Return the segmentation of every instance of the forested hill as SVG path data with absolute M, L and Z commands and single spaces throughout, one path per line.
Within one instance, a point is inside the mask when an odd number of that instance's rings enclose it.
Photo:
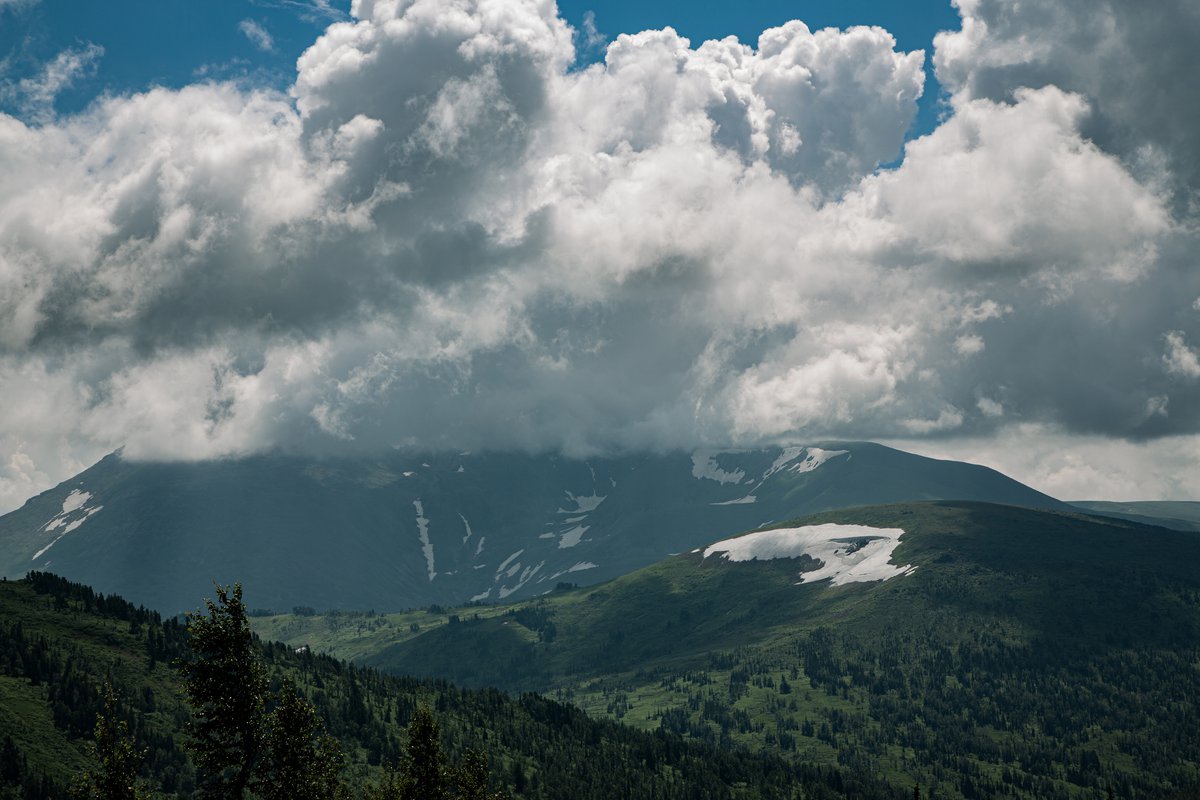
M 434 710 L 451 760 L 471 747 L 490 758 L 493 784 L 519 798 L 664 798 L 897 798 L 910 796 L 912 787 L 890 787 L 840 767 L 791 764 L 775 757 L 693 743 L 666 732 L 644 733 L 614 722 L 589 719 L 580 709 L 530 694 L 513 697 L 494 690 L 462 690 L 446 683 L 388 676 L 278 644 L 261 644 L 261 654 L 275 683 L 285 676 L 297 682 L 349 757 L 345 777 L 352 787 L 360 787 L 401 755 L 404 728 L 420 705 Z M 109 675 L 122 700 L 120 710 L 147 756 L 143 774 L 164 797 L 191 797 L 196 777 L 183 742 L 182 728 L 189 717 L 173 662 L 188 655 L 184 625 L 46 573 L 33 573 L 24 580 L 0 582 L 0 800 L 64 798 L 71 779 L 89 766 L 88 743 L 101 702 L 98 686 Z
M 700 741 L 732 742 L 806 762 L 841 763 L 945 799 L 1015 797 L 1042 800 L 1105 797 L 1200 798 L 1200 721 L 1200 536 L 1113 519 L 975 503 L 924 503 L 835 510 L 690 551 L 603 585 L 561 589 L 531 602 L 385 615 L 284 615 L 253 620 L 261 635 L 308 643 L 383 669 L 568 697 L 595 715 L 609 714 L 633 725 L 679 732 Z M 805 551 L 786 549 L 789 528 Z

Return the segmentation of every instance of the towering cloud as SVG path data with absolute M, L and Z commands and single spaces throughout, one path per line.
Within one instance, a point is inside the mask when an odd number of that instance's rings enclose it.
M 1200 185 L 1200 113 L 1193 98 L 1200 71 L 1194 50 L 1200 38 L 1200 7 L 1188 0 L 1164 0 L 1151 7 L 1133 0 L 1024 0 L 1018 4 L 1002 0 L 953 0 L 963 19 L 962 30 L 941 34 L 936 41 L 935 63 L 939 79 L 961 98 L 1009 99 L 1015 87 L 1038 88 L 1051 85 L 1082 95 L 1089 100 L 1089 115 L 1082 129 L 1085 135 L 1107 150 L 1123 157 L 1137 171 L 1153 171 L 1161 160 L 1169 164 L 1172 179 L 1195 191 Z
M 1058 433 L 1134 439 L 1194 435 L 1200 426 L 1195 219 L 1185 198 L 1195 186 L 1196 123 L 1181 116 L 1157 125 L 1126 65 L 1131 53 L 1181 54 L 1173 26 L 1154 24 L 1108 0 L 1109 25 L 1057 20 L 1058 5 L 959 2 L 964 30 L 937 39 L 937 75 L 953 92 L 947 119 L 933 133 L 902 146 L 924 84 L 923 53 L 901 53 L 881 28 L 813 31 L 798 21 L 765 32 L 753 46 L 730 39 L 694 45 L 669 29 L 617 36 L 602 63 L 576 69 L 571 30 L 543 0 L 357 0 L 350 21 L 333 23 L 299 60 L 290 97 L 217 82 L 99 100 L 87 112 L 60 119 L 0 119 L 0 425 L 0 505 L 9 505 L 109 448 L 124 445 L 129 456 L 199 458 L 278 448 L 332 452 L 397 445 L 598 449 L 744 443 L 799 437 L 986 437 L 1031 422 Z M 1165 80 L 1167 66 L 1136 64 L 1136 77 Z

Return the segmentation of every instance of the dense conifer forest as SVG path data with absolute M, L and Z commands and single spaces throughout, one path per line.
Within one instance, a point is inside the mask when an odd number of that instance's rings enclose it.
M 895 798 L 907 796 L 908 788 L 892 787 L 846 768 L 797 764 L 766 754 L 687 741 L 668 732 L 642 732 L 612 721 L 595 721 L 577 708 L 532 694 L 511 696 L 495 690 L 463 690 L 444 682 L 390 676 L 280 644 L 256 644 L 272 687 L 292 680 L 347 756 L 341 778 L 353 794 L 385 780 L 385 768 L 403 763 L 407 728 L 422 707 L 429 708 L 438 723 L 448 764 L 459 764 L 469 749 L 482 754 L 489 760 L 491 787 L 515 798 L 701 798 Z M 161 797 L 193 797 L 200 781 L 183 733 L 193 715 L 185 700 L 176 666 L 191 658 L 185 624 L 46 573 L 32 573 L 24 580 L 0 585 L 0 799 L 66 798 L 73 780 L 96 765 L 87 745 L 104 704 L 102 685 L 107 677 L 117 692 L 119 718 L 126 721 L 136 748 L 145 752 L 141 778 Z

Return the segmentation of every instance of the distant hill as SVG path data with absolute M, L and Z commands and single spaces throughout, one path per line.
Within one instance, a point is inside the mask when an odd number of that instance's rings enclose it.
M 563 582 L 592 583 L 613 578 L 714 539 L 798 515 L 854 505 L 928 499 L 978 500 L 1042 508 L 1066 508 L 1063 504 L 985 467 L 930 459 L 867 443 L 828 444 L 734 452 L 651 454 L 581 460 L 510 453 L 448 454 L 392 453 L 383 458 L 321 461 L 267 456 L 192 463 L 139 463 L 114 454 L 0 519 L 0 573 L 15 578 L 32 569 L 51 571 L 171 614 L 189 609 L 218 582 L 243 581 L 250 604 L 283 611 L 296 607 L 390 610 L 536 596 Z
M 1171 528 L 1176 530 L 1195 531 L 1200 532 L 1200 501 L 1146 501 L 1124 502 L 1096 501 L 1072 501 L 1070 504 L 1089 513 Z
M 850 794 L 867 800 L 906 796 L 906 787 L 892 787 L 843 767 L 789 764 L 777 757 L 686 742 L 676 735 L 643 733 L 611 721 L 593 721 L 578 709 L 534 695 L 510 697 L 496 691 L 467 691 L 439 682 L 390 677 L 276 644 L 260 648 L 271 677 L 295 680 L 348 756 L 345 778 L 358 798 L 365 783 L 379 779 L 382 763 L 395 763 L 400 756 L 405 727 L 420 704 L 434 710 L 453 764 L 468 746 L 488 755 L 493 784 L 516 800 L 650 800 L 764 800 L 802 795 L 815 800 L 833 800 Z M 185 630 L 176 622 L 49 574 L 37 573 L 28 580 L 0 582 L 0 797 L 4 800 L 62 800 L 73 777 L 92 764 L 86 750 L 100 705 L 99 684 L 108 676 L 122 698 L 119 707 L 146 758 L 143 773 L 160 798 L 194 797 L 195 774 L 184 743 L 184 725 L 189 717 L 171 661 L 186 656 Z
M 305 643 L 387 670 L 552 694 L 632 724 L 711 742 L 730 742 L 807 761 L 847 764 L 901 785 L 917 782 L 940 798 L 1006 797 L 1069 798 L 1096 796 L 1178 798 L 1200 796 L 1200 730 L 1193 701 L 1200 689 L 1200 536 L 1118 520 L 975 503 L 923 503 L 837 510 L 695 549 L 602 585 L 562 591 L 521 603 L 367 618 L 349 613 L 256 619 L 262 634 Z

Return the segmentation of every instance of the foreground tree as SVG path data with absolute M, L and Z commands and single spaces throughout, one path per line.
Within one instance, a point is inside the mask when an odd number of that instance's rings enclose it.
M 99 769 L 86 771 L 77 780 L 71 791 L 72 797 L 78 800 L 149 800 L 152 794 L 139 783 L 138 775 L 145 753 L 136 749 L 127 723 L 119 718 L 116 692 L 107 678 L 103 686 L 104 708 L 97 716 L 94 732 L 94 752 L 99 764 Z
M 489 767 L 487 758 L 476 750 L 467 750 L 463 758 L 462 764 L 454 770 L 454 782 L 456 786 L 456 800 L 504 800 L 505 796 L 503 792 L 488 793 L 488 783 Z
M 408 729 L 408 740 L 406 747 L 405 771 L 407 779 L 404 800 L 446 800 L 449 796 L 445 757 L 441 747 L 439 727 L 428 709 L 421 706 L 417 711 Z
M 263 800 L 328 800 L 345 797 L 347 791 L 338 782 L 344 758 L 336 741 L 324 732 L 315 711 L 291 681 L 284 682 L 277 696 L 268 694 L 268 678 L 252 635 L 240 583 L 231 588 L 216 586 L 216 601 L 206 600 L 207 612 L 188 615 L 189 644 L 194 658 L 179 666 L 195 717 L 189 728 L 194 759 L 201 772 L 201 797 L 240 800 L 250 794 Z
M 259 766 L 256 792 L 264 800 L 330 800 L 347 797 L 346 789 L 339 782 L 343 756 L 337 742 L 324 732 L 312 705 L 300 696 L 294 684 L 288 680 L 282 686 L 276 698 L 276 704 L 267 721 L 264 754 Z
M 188 613 L 189 644 L 194 658 L 180 665 L 186 693 L 195 717 L 189 728 L 194 761 L 201 772 L 200 796 L 230 800 L 245 798 L 264 748 L 267 678 L 253 641 L 239 583 L 231 588 L 216 585 L 217 601 L 205 600 L 207 612 Z

